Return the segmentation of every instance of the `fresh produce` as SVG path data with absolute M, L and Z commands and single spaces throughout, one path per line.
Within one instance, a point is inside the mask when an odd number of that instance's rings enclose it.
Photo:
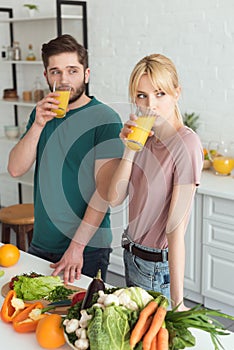
M 63 286 L 63 283 L 59 276 L 40 276 L 36 278 L 32 278 L 24 275 L 21 275 L 16 278 L 18 279 L 14 281 L 14 290 L 19 298 L 30 301 L 33 300 L 37 300 L 42 299 L 48 296 L 51 291 L 57 286 Z
M 62 318 L 60 315 L 56 314 L 51 314 L 41 319 L 38 323 L 36 330 L 36 337 L 37 341 L 41 347 L 48 349 L 54 349 L 59 347 L 65 344 L 65 339 L 63 331 L 63 327 L 61 326 Z
M 84 292 L 79 292 L 75 294 L 72 298 L 71 306 L 73 306 L 77 303 L 84 300 L 84 298 L 86 294 L 85 290 Z
M 141 339 L 148 329 L 150 325 L 152 320 L 152 316 L 156 311 L 158 307 L 158 305 L 161 299 L 161 295 L 154 300 L 150 301 L 146 306 L 140 313 L 138 320 L 133 329 L 131 332 L 130 340 L 130 344 L 131 348 L 134 348 L 135 346 Z
M 43 304 L 39 302 L 38 302 L 28 305 L 28 306 L 16 315 L 13 319 L 13 327 L 16 332 L 21 333 L 33 332 L 36 331 L 37 325 L 40 319 L 41 319 L 47 316 L 46 314 L 42 313 L 43 308 Z
M 17 299 L 16 293 L 14 290 L 10 290 L 7 294 L 6 298 L 5 298 L 1 308 L 1 318 L 4 322 L 8 323 L 13 321 L 14 317 L 22 310 L 25 308 L 25 304 L 23 300 L 18 298 Z
M 80 345 L 81 334 L 83 340 L 87 339 L 90 349 L 101 350 L 107 350 L 111 349 L 116 350 L 122 349 L 127 350 L 131 349 L 129 342 L 130 332 L 137 320 L 140 312 L 154 297 L 141 288 L 137 287 L 129 287 L 131 288 L 111 289 L 101 290 L 93 294 L 92 305 L 89 309 L 82 309 L 82 302 L 76 304 L 68 310 L 68 313 L 63 323 L 64 329 L 70 343 L 71 343 L 80 350 Z
M 144 336 L 143 341 L 143 349 L 146 350 L 150 350 L 152 341 L 156 337 L 158 332 L 162 326 L 163 323 L 167 312 L 168 305 L 168 301 L 167 299 L 162 297 L 157 309 L 155 313 L 151 324 L 149 328 Z
M 157 336 L 155 337 L 156 349 L 157 350 L 168 350 L 169 348 L 169 333 L 166 327 L 166 325 L 164 321 L 163 324 L 159 330 Z
M 208 152 L 206 148 L 203 148 L 204 161 L 205 160 L 209 160 L 209 157 Z
M 5 244 L 0 247 L 0 266 L 9 267 L 15 265 L 18 261 L 20 257 L 20 252 L 18 248 L 15 245 L 11 244 Z
M 105 290 L 105 285 L 101 277 L 101 270 L 98 270 L 97 276 L 93 278 L 92 282 L 90 283 L 86 292 L 85 298 L 83 300 L 82 305 L 82 309 L 84 309 L 89 308 L 92 304 L 93 295 L 100 290 L 106 291 Z
M 25 276 L 30 278 L 34 278 L 39 277 L 44 275 L 40 274 L 39 274 L 35 272 L 30 272 L 32 273 L 25 273 L 21 275 L 16 275 L 13 277 L 11 279 L 9 283 L 9 287 L 10 289 L 14 289 L 14 282 L 18 280 L 19 278 L 19 276 Z
M 183 349 L 187 347 L 191 347 L 195 345 L 195 339 L 191 332 L 189 328 L 197 328 L 205 331 L 210 334 L 215 350 L 218 350 L 221 345 L 220 341 L 218 338 L 219 335 L 225 335 L 229 334 L 221 323 L 217 321 L 214 317 L 219 317 L 234 320 L 234 317 L 228 315 L 220 312 L 216 310 L 209 310 L 198 305 L 186 311 L 177 312 L 177 308 L 167 312 L 166 318 L 165 319 L 166 323 L 166 327 L 169 333 L 169 350 L 176 350 Z
M 69 296 L 74 293 L 74 290 L 72 289 L 67 288 L 62 285 L 62 286 L 59 285 L 57 286 L 49 292 L 48 296 L 46 296 L 46 299 L 52 302 L 63 300 L 69 299 L 68 298 Z
M 0 270 L 0 277 L 4 276 L 4 272 L 5 274 L 4 270 Z
M 157 334 L 153 339 L 151 343 L 151 345 L 150 350 L 157 350 Z
M 219 317 L 234 320 L 234 317 L 222 313 L 218 311 L 203 308 L 199 305 L 187 311 L 179 312 L 176 307 L 172 310 L 167 310 L 168 301 L 162 294 L 150 291 L 147 292 L 139 287 L 132 287 L 128 288 L 108 288 L 104 291 L 100 291 L 93 294 L 92 305 L 89 309 L 82 309 L 82 301 L 78 302 L 73 306 L 68 309 L 67 316 L 64 318 L 63 325 L 67 341 L 77 350 L 83 349 L 96 350 L 133 350 L 143 350 L 147 349 L 154 350 L 179 350 L 195 346 L 196 340 L 192 333 L 192 328 L 198 328 L 209 333 L 213 342 L 215 350 L 219 350 L 222 346 L 218 336 L 229 334 L 221 323 L 214 318 Z

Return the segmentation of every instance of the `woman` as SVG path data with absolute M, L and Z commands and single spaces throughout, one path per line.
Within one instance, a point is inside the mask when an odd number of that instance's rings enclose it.
M 153 54 L 145 57 L 137 63 L 130 77 L 129 90 L 131 101 L 138 106 L 149 107 L 156 112 L 157 116 L 152 132 L 141 152 L 136 152 L 126 147 L 121 161 L 112 179 L 109 191 L 109 198 L 111 206 L 120 205 L 128 195 L 129 197 L 129 224 L 123 236 L 122 244 L 124 248 L 125 277 L 127 286 L 137 285 L 145 289 L 159 291 L 169 298 L 173 306 L 180 304 L 179 310 L 187 309 L 183 301 L 183 287 L 185 260 L 185 252 L 184 237 L 190 214 L 196 188 L 199 184 L 203 162 L 203 152 L 199 137 L 190 129 L 184 126 L 178 106 L 178 101 L 181 91 L 175 66 L 171 60 L 161 54 Z M 136 125 L 134 121 L 137 117 L 132 115 L 130 120 L 126 122 L 120 134 L 121 139 L 125 142 L 131 130 L 131 125 Z

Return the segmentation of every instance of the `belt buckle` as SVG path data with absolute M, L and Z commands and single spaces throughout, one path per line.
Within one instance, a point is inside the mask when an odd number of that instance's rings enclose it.
M 167 260 L 167 250 L 163 249 L 165 250 L 162 250 L 162 262 L 166 262 Z

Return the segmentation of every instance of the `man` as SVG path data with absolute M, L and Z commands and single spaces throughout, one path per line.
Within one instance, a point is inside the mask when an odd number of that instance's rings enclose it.
M 121 122 L 119 116 L 112 109 L 85 93 L 90 74 L 87 61 L 87 51 L 71 35 L 63 35 L 50 41 L 42 46 L 42 57 L 44 65 L 44 75 L 47 81 L 51 92 L 40 101 L 31 113 L 26 132 L 18 143 L 12 150 L 9 157 L 8 171 L 14 177 L 22 175 L 28 171 L 36 160 L 34 183 L 34 205 L 35 219 L 33 239 L 28 252 L 53 262 L 51 266 L 54 270 L 52 275 L 57 275 L 63 271 L 64 282 L 67 283 L 79 278 L 81 273 L 94 277 L 98 269 L 102 269 L 102 277 L 104 281 L 109 261 L 111 238 L 110 219 L 107 198 L 108 186 L 122 154 L 122 146 L 118 136 L 121 128 Z M 64 118 L 56 118 L 56 113 L 52 111 L 58 107 L 58 101 L 54 98 L 59 95 L 52 91 L 56 81 L 56 86 L 70 85 L 71 89 L 68 110 Z

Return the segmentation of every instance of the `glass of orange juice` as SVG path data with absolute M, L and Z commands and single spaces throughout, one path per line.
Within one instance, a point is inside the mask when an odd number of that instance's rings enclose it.
M 212 165 L 216 175 L 221 175 L 226 176 L 230 175 L 232 171 L 234 168 L 234 143 L 232 142 L 228 143 L 223 141 L 210 141 L 209 144 L 208 154 L 211 161 L 212 161 Z
M 234 167 L 234 158 L 228 157 L 218 156 L 213 159 L 213 167 L 217 174 L 220 175 L 230 175 L 231 172 Z
M 156 112 L 151 109 L 152 108 L 146 107 L 136 106 L 136 110 L 134 114 L 138 117 L 137 118 L 135 122 L 137 126 L 131 126 L 131 128 L 133 132 L 128 135 L 126 143 L 127 147 L 135 151 L 141 151 L 144 146 L 149 135 L 149 133 L 153 126 L 157 116 Z
M 71 87 L 68 85 L 62 85 L 55 87 L 55 92 L 59 92 L 59 96 L 56 96 L 55 99 L 59 101 L 59 104 L 57 109 L 52 109 L 53 112 L 57 114 L 56 117 L 59 118 L 63 118 L 66 114 L 67 109 L 69 101 Z

